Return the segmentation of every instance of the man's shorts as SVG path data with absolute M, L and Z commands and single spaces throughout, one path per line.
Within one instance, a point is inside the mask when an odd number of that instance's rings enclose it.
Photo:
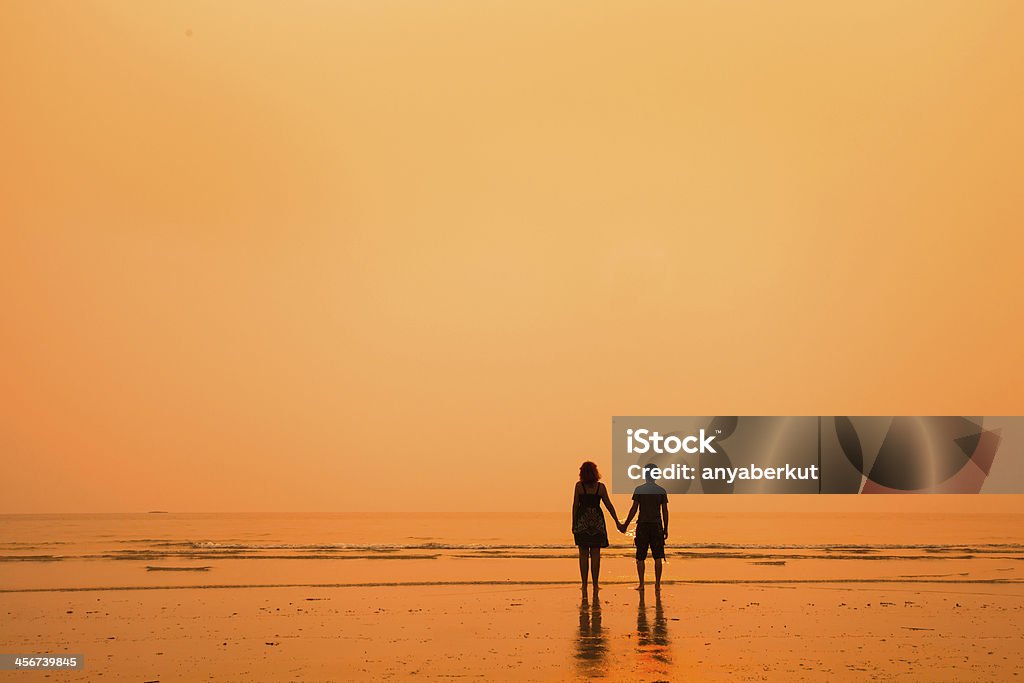
M 638 524 L 636 528 L 635 542 L 636 550 L 636 559 L 643 562 L 647 557 L 649 548 L 653 559 L 658 560 L 664 558 L 664 533 L 661 524 Z

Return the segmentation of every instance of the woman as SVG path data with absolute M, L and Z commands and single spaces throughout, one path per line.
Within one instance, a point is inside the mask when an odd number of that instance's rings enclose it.
M 602 500 L 618 527 L 619 521 L 604 484 L 600 483 L 600 474 L 595 463 L 587 461 L 580 466 L 579 479 L 575 486 L 572 509 L 572 530 L 576 544 L 579 548 L 579 561 L 582 589 L 586 591 L 588 580 L 588 562 L 595 592 L 599 589 L 600 557 L 601 548 L 609 546 L 604 516 L 600 508 Z

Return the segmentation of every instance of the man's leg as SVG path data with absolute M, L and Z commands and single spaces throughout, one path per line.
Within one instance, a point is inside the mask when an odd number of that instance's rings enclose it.
M 657 544 L 652 544 L 652 555 L 654 559 L 655 569 L 655 582 L 656 590 L 660 590 L 664 555 L 664 543 L 660 537 Z
M 645 540 L 641 538 L 636 538 L 636 561 L 638 580 L 638 584 L 637 589 L 642 591 L 644 586 L 645 570 L 645 562 L 648 550 L 648 547 Z

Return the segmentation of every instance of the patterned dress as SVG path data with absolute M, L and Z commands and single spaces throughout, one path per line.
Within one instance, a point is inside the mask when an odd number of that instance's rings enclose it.
M 582 490 L 579 496 L 579 503 L 573 525 L 573 532 L 576 545 L 582 547 L 608 547 L 609 544 L 604 515 L 600 507 L 603 484 L 599 483 L 595 492 L 588 494 L 586 485 L 582 485 Z

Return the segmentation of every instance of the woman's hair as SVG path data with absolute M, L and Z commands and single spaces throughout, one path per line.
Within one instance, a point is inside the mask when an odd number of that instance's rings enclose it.
M 588 461 L 584 461 L 580 467 L 579 474 L 579 480 L 585 484 L 591 484 L 597 482 L 601 477 L 597 466 L 594 462 Z

